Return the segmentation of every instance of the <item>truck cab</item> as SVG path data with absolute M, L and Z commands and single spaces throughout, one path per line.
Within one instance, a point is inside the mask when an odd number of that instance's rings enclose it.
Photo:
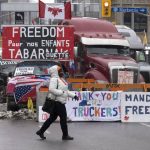
M 148 57 L 147 50 L 145 49 L 143 44 L 141 40 L 134 30 L 133 30 L 130 28 L 124 25 L 116 25 L 116 27 L 118 31 L 119 32 L 127 39 L 130 45 L 130 54 L 133 59 L 135 59 L 139 67 L 140 72 L 143 77 L 145 82 L 148 83 L 150 83 L 150 65 L 148 61 Z
M 130 46 L 128 40 L 123 37 L 122 34 L 119 33 L 116 28 L 112 23 L 105 20 L 100 19 L 86 18 L 73 18 L 70 20 L 64 20 L 60 23 L 63 25 L 70 25 L 74 26 L 75 51 L 75 63 L 76 69 L 74 75 L 75 76 L 80 76 L 86 78 L 91 78 L 96 80 L 97 82 L 102 83 L 139 83 L 143 82 L 143 80 L 139 72 L 139 67 L 134 59 L 130 57 Z

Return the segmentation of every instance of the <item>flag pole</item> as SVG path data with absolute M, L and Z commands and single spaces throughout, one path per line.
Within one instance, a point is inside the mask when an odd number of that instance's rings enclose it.
M 65 19 L 71 19 L 72 16 L 71 11 L 71 1 L 70 0 L 66 0 L 64 1 L 65 13 Z
M 40 0 L 38 0 L 38 9 L 39 11 L 38 16 L 40 16 Z
M 38 6 L 39 14 L 38 12 L 39 22 L 39 26 L 41 21 L 40 18 L 40 0 L 38 0 Z

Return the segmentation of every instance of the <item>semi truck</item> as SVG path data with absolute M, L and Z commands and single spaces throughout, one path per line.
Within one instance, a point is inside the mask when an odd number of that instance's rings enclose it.
M 130 45 L 128 41 L 122 34 L 118 32 L 117 28 L 110 22 L 102 19 L 90 18 L 80 17 L 78 18 L 73 18 L 70 20 L 65 20 L 61 21 L 60 25 L 73 26 L 74 28 L 74 36 L 75 46 L 74 50 L 75 56 L 75 60 L 74 58 L 75 64 L 74 77 L 81 77 L 95 79 L 99 83 L 135 83 L 144 83 L 144 80 L 142 76 L 139 71 L 139 67 L 135 60 L 130 57 Z
M 121 33 L 128 41 L 130 45 L 130 54 L 133 59 L 135 59 L 139 67 L 140 73 L 141 73 L 143 77 L 145 82 L 148 83 L 150 83 L 150 65 L 148 61 L 148 57 L 149 57 L 146 50 L 145 49 L 143 44 L 141 40 L 134 30 L 133 30 L 130 28 L 124 25 L 116 25 L 116 27 L 119 33 Z

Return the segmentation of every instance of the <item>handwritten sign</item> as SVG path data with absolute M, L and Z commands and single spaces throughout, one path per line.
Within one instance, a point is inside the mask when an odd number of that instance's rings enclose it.
M 133 83 L 133 79 L 134 75 L 132 71 L 118 71 L 118 83 L 126 83 L 130 84 L 128 83 L 132 84 Z
M 150 92 L 123 92 L 121 95 L 121 121 L 124 122 L 150 122 Z
M 46 60 L 50 59 L 55 60 L 68 60 L 73 59 L 74 55 L 73 50 L 74 46 L 74 42 L 73 27 L 63 26 L 23 26 L 19 25 L 21 26 L 4 26 L 3 28 L 2 43 L 2 51 L 3 49 L 2 55 L 2 59 L 8 59 L 15 60 L 13 59 L 29 60 L 33 59 L 36 60 Z

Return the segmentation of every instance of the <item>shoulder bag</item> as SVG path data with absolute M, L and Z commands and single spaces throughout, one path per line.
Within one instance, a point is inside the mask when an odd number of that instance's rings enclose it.
M 48 114 L 52 113 L 55 107 L 55 99 L 50 98 L 46 96 L 45 102 L 44 103 L 42 107 L 42 110 L 45 112 L 50 113 Z M 57 82 L 57 88 L 55 89 L 58 89 L 58 79 Z

